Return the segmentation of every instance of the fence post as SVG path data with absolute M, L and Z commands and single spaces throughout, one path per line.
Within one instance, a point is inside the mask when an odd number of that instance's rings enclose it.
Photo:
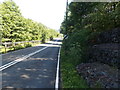
M 25 47 L 25 41 L 22 42 L 24 47 Z
M 12 45 L 15 51 L 15 44 L 16 43 L 12 42 Z
M 7 47 L 6 41 L 4 45 L 5 45 L 5 54 L 7 51 L 6 49 Z

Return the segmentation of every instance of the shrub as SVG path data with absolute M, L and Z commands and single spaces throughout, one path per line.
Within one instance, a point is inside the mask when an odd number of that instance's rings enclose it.
M 12 47 L 16 50 L 23 49 L 25 47 L 22 45 L 17 45 L 14 47 Z
M 32 47 L 32 43 L 27 43 L 26 45 L 25 43 L 25 47 Z

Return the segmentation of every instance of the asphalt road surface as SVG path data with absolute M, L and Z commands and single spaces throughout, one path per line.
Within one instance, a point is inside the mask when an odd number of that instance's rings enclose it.
M 17 50 L 17 51 L 10 52 L 6 54 L 2 55 L 2 64 L 1 68 L 3 68 L 2 66 L 7 64 L 13 61 L 26 56 L 37 51 L 37 50 L 41 50 L 33 55 L 29 56 L 28 58 L 21 61 L 2 70 L 1 73 L 2 71 L 1 77 L 2 75 L 2 88 L 55 88 L 56 74 L 58 58 L 58 55 L 61 43 L 61 39 L 56 39 L 52 41 L 45 44 L 42 44 L 38 46 L 26 48 L 26 49 Z M 40 49 L 44 49 L 42 50 Z

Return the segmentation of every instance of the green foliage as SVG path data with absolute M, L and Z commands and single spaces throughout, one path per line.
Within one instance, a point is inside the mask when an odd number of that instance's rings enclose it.
M 65 66 L 66 70 L 70 70 L 68 69 L 72 67 L 70 66 L 73 65 L 75 70 L 75 66 L 79 64 L 79 63 L 86 62 L 89 60 L 87 56 L 87 51 L 89 47 L 93 44 L 95 44 L 95 40 L 100 33 L 105 31 L 110 30 L 114 28 L 120 27 L 120 2 L 106 2 L 102 3 L 90 2 L 74 2 L 70 3 L 66 12 L 68 12 L 67 15 L 61 25 L 61 33 L 62 33 L 68 37 L 66 38 L 64 38 L 62 48 L 62 53 L 66 54 L 65 55 L 61 55 L 62 59 L 67 63 L 71 65 L 69 66 Z M 72 70 L 71 73 L 65 71 L 62 72 L 67 74 L 69 73 L 69 75 L 68 77 L 72 75 L 70 74 L 74 72 Z M 65 78 L 67 78 L 64 74 L 63 77 L 63 82 Z M 75 79 L 71 78 L 70 78 L 72 82 Z M 62 64 L 64 64 L 63 62 L 62 60 Z M 70 87 L 69 84 L 68 87 Z M 67 61 L 68 59 L 68 63 Z M 66 84 L 66 81 L 65 82 Z M 77 82 L 76 83 L 77 85 Z
M 25 43 L 25 47 L 32 47 L 32 43 L 27 43 L 26 45 Z
M 66 57 L 65 53 L 63 49 L 61 49 L 61 61 L 62 59 L 60 66 L 61 64 L 60 68 L 61 67 L 62 81 L 62 88 L 88 88 L 88 86 L 85 81 L 81 76 L 80 78 L 76 70 L 76 65 L 78 64 L 79 60 L 78 59 L 74 60 L 75 56 L 71 57 L 71 55 L 68 56 L 70 57 Z
M 66 34 L 68 38 L 64 39 L 63 42 L 63 47 L 65 51 L 65 55 L 66 54 L 76 55 L 76 58 L 82 57 L 86 51 L 89 46 L 93 43 L 94 43 L 95 39 L 98 35 L 99 34 L 104 31 L 113 29 L 120 26 L 120 12 L 119 14 L 120 6 L 120 2 L 105 3 L 101 3 L 89 2 L 91 3 L 85 2 L 87 3 L 79 2 L 73 2 L 69 4 L 68 11 L 67 19 L 64 20 L 61 26 L 61 34 L 62 32 L 65 36 Z
M 2 17 L 1 20 L 2 18 L 2 39 L 3 37 L 2 41 L 4 42 L 8 41 L 7 42 L 25 41 L 38 40 L 42 40 L 44 42 L 46 42 L 44 41 L 51 38 L 49 37 L 56 37 L 58 33 L 58 32 L 55 31 L 55 30 L 48 28 L 42 24 L 34 21 L 33 20 L 24 18 L 21 14 L 19 8 L 13 1 L 9 0 L 7 1 L 6 1 L 1 4 L 0 5 L 1 9 L 0 13 Z
M 91 30 L 93 31 L 91 32 L 101 32 L 107 30 L 109 30 L 113 28 L 119 27 L 120 23 L 119 22 L 119 17 L 120 19 L 119 15 L 118 10 L 117 12 L 119 5 L 120 7 L 119 2 L 115 3 L 101 3 L 94 7 L 95 8 L 92 13 L 88 14 L 84 19 L 84 23 L 86 23 L 86 25 L 84 25 L 84 27 L 89 28 Z
M 18 45 L 14 47 L 12 47 L 16 50 L 23 49 L 24 47 L 25 46 L 18 44 L 20 45 Z

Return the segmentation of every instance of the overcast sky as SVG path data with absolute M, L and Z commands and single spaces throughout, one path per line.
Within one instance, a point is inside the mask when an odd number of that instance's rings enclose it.
M 66 1 L 68 0 L 13 0 L 19 7 L 23 16 L 26 18 L 29 18 L 35 21 L 40 22 L 50 28 L 58 30 L 60 27 L 62 21 L 63 21 L 65 13 L 66 7 Z M 1 1 L 7 1 L 5 0 L 0 0 Z

